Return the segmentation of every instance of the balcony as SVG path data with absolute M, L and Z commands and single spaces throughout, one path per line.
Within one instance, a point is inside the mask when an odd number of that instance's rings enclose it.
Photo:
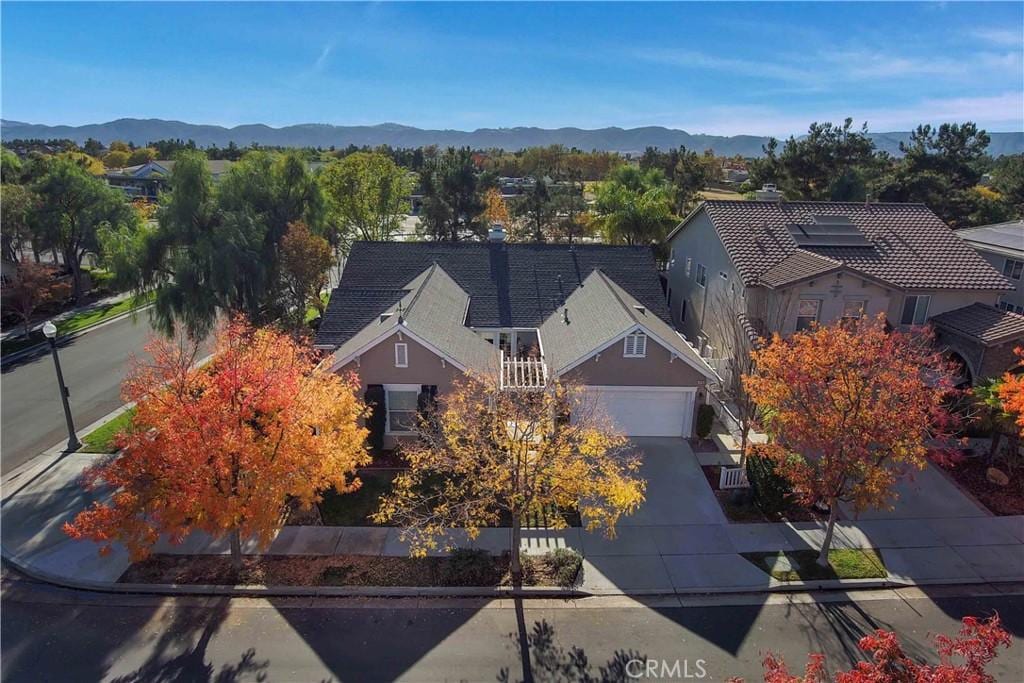
M 541 357 L 524 357 L 509 356 L 502 350 L 501 355 L 501 364 L 500 383 L 501 389 L 515 389 L 536 390 L 545 388 L 547 383 L 548 371 L 546 364 Z

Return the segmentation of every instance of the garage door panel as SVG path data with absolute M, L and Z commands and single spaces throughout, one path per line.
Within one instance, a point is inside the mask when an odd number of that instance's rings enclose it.
M 639 387 L 624 389 L 594 387 L 587 389 L 586 400 L 593 405 L 598 412 L 606 415 L 621 431 L 630 436 L 678 436 L 689 435 L 692 419 L 694 389 L 666 390 L 662 387 Z

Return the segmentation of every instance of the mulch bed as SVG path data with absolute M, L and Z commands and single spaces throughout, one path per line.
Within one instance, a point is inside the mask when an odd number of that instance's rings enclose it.
M 453 570 L 451 557 L 429 557 L 423 558 L 350 555 L 326 556 L 288 556 L 278 555 L 244 556 L 242 572 L 237 573 L 232 569 L 229 556 L 219 555 L 175 555 L 157 554 L 130 566 L 119 579 L 119 583 L 161 583 L 185 585 L 318 586 L 372 586 L 411 587 L 502 586 L 511 585 L 508 556 L 493 557 L 493 566 L 471 573 Z M 554 574 L 543 559 L 523 556 L 524 585 L 555 586 Z
M 719 490 L 720 472 L 721 466 L 715 465 L 701 466 L 706 479 L 728 520 L 737 523 L 788 522 L 827 521 L 828 515 L 808 506 L 795 504 L 780 515 L 767 515 L 752 501 L 745 503 L 737 503 L 733 500 L 734 490 Z
M 372 461 L 368 468 L 393 468 L 404 469 L 408 467 L 408 463 L 402 455 L 400 450 L 386 450 L 374 451 L 372 457 Z
M 986 472 L 989 466 L 985 458 L 980 457 L 937 458 L 933 461 L 954 480 L 956 484 L 962 488 L 996 516 L 1024 515 L 1024 476 L 1019 472 L 1010 472 L 1001 462 L 997 467 L 1009 476 L 1009 485 L 999 486 L 988 481 L 986 477 Z

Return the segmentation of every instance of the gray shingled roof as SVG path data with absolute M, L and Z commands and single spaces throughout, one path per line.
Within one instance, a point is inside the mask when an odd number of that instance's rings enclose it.
M 1024 339 L 1024 316 L 980 303 L 975 303 L 970 305 L 942 313 L 931 318 L 930 322 L 935 326 L 953 331 L 975 339 L 987 346 L 1017 340 Z
M 903 289 L 955 289 L 1010 290 L 1007 281 L 923 204 L 892 203 L 737 201 L 704 201 L 703 206 L 744 283 L 749 286 L 758 285 L 760 278 L 798 250 L 788 226 L 813 222 L 815 216 L 843 216 L 848 218 L 871 243 L 870 247 L 802 247 L 807 251 L 842 262 L 846 267 Z
M 587 277 L 582 286 L 570 295 L 563 306 L 553 313 L 541 326 L 539 332 L 546 360 L 551 371 L 558 374 L 575 361 L 589 356 L 602 347 L 639 324 L 666 343 L 681 357 L 692 363 L 708 376 L 714 378 L 713 372 L 696 351 L 668 324 L 656 315 L 600 270 L 595 270 Z
M 564 301 L 595 268 L 600 268 L 657 316 L 667 322 L 671 321 L 652 250 L 648 247 L 590 245 L 423 242 L 355 242 L 349 254 L 339 285 L 333 294 L 315 343 L 321 346 L 340 345 L 361 328 L 343 319 L 360 305 L 342 301 L 353 292 L 401 290 L 418 275 L 436 263 L 470 296 L 470 304 L 466 324 L 473 327 L 494 328 L 508 327 L 537 328 Z
M 1018 220 L 958 230 L 956 234 L 969 243 L 982 247 L 989 246 L 1014 251 L 1024 255 L 1024 221 Z
M 392 303 L 376 310 L 370 319 L 333 352 L 335 362 L 342 361 L 375 340 L 400 331 L 407 331 L 438 349 L 464 367 L 484 371 L 497 366 L 497 349 L 464 325 L 464 321 L 469 302 L 469 295 L 437 265 L 432 265 L 403 287 L 403 296 Z

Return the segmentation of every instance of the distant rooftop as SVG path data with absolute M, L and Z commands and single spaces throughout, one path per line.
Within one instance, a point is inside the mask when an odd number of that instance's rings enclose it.
M 974 246 L 983 247 L 995 247 L 1018 252 L 1024 255 L 1024 221 L 1018 220 L 959 230 L 957 234 L 963 239 Z

